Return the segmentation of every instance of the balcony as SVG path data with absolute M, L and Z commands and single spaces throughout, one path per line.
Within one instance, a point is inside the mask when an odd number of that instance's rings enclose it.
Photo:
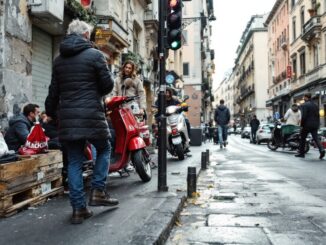
M 286 40 L 285 40 L 281 42 L 281 47 L 283 50 L 287 50 L 287 45 L 288 47 Z
M 319 38 L 321 32 L 321 28 L 322 26 L 320 20 L 320 16 L 314 16 L 306 23 L 305 23 L 303 27 L 301 39 L 306 42 L 309 42 L 314 39 Z
M 128 32 L 113 18 L 109 16 L 102 16 L 99 20 L 96 29 L 95 43 L 100 47 L 106 46 L 111 52 L 113 52 L 117 53 L 121 52 L 123 48 L 129 47 L 129 43 L 125 40 L 128 40 Z
M 146 27 L 146 29 L 150 31 L 151 34 L 157 33 L 159 29 L 159 25 L 158 16 L 154 11 L 149 9 L 145 11 L 144 23 Z

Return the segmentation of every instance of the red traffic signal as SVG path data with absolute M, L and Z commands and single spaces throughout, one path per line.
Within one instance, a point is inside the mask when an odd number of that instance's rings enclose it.
M 168 0 L 168 6 L 170 10 L 174 10 L 175 11 L 181 9 L 181 0 Z

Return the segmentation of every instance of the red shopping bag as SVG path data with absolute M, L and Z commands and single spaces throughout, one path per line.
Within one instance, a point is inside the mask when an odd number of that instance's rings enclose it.
M 48 139 L 45 134 L 42 127 L 41 127 L 40 123 L 37 122 L 32 128 L 29 135 L 28 136 L 26 142 L 24 146 L 20 147 L 18 151 L 20 155 L 31 155 L 41 153 L 48 149 L 48 145 L 47 143 Z

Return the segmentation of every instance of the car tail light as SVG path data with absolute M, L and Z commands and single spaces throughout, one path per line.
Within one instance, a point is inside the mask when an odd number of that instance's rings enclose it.
M 263 130 L 261 129 L 260 128 L 259 133 L 263 133 Z
M 178 129 L 176 128 L 172 128 L 171 133 L 172 131 L 172 135 L 174 135 L 178 134 Z

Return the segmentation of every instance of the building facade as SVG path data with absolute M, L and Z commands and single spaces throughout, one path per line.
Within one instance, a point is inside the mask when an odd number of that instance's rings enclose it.
M 273 113 L 277 111 L 280 115 L 284 115 L 287 110 L 290 106 L 290 98 L 289 94 L 291 90 L 291 78 L 292 70 L 290 65 L 289 52 L 289 23 L 288 0 L 277 0 L 266 20 L 265 25 L 268 26 L 268 91 L 269 99 L 266 103 L 267 108 Z
M 266 120 L 271 116 L 266 108 L 266 101 L 268 97 L 267 91 L 268 85 L 268 59 L 266 50 L 267 44 L 267 29 L 264 25 L 264 22 L 267 16 L 261 15 L 256 15 L 251 18 L 246 27 L 241 38 L 237 53 L 234 72 L 238 75 L 237 87 L 239 91 L 239 97 L 237 97 L 236 102 L 239 106 L 239 114 L 246 123 L 250 121 L 253 115 L 257 115 L 258 120 Z
M 149 118 L 151 119 L 151 105 L 154 99 L 154 87 L 157 80 L 157 60 L 156 54 L 158 19 L 158 2 L 149 0 L 91 0 L 87 1 L 75 0 L 50 0 L 39 3 L 25 0 L 6 1 L 0 5 L 1 9 L 0 24 L 1 32 L 0 43 L 1 47 L 0 52 L 0 124 L 3 130 L 8 126 L 9 118 L 20 113 L 23 106 L 27 103 L 35 103 L 40 105 L 41 109 L 44 109 L 44 102 L 48 92 L 48 87 L 51 81 L 52 65 L 53 60 L 59 53 L 59 45 L 65 34 L 69 23 L 76 18 L 89 22 L 95 26 L 95 31 L 92 37 L 99 48 L 106 55 L 109 66 L 114 76 L 118 74 L 121 64 L 127 59 L 133 59 L 138 66 L 138 74 L 144 83 L 147 97 Z

